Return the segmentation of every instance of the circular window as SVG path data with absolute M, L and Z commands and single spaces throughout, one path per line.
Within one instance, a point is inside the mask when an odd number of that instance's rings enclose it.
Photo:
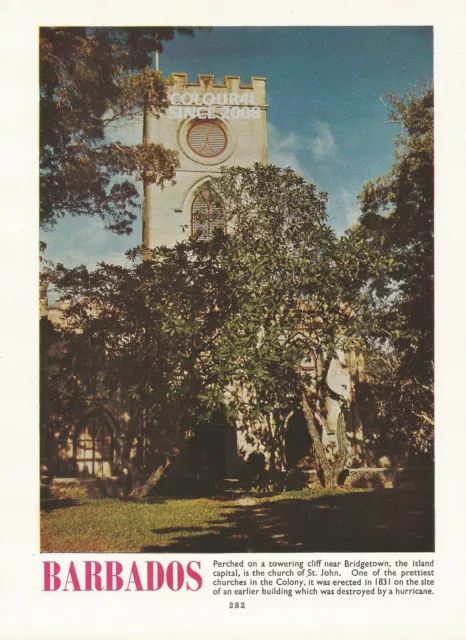
M 188 144 L 191 150 L 197 155 L 204 158 L 214 158 L 223 153 L 227 145 L 227 137 L 225 131 L 216 121 L 210 120 L 197 121 L 192 124 L 188 132 L 187 137 Z

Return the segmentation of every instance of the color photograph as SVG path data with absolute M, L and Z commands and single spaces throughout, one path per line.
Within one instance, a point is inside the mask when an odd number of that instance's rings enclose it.
M 40 172 L 40 467 L 41 553 L 434 552 L 434 131 L 433 28 L 429 26 L 313 27 L 41 27 L 39 32 Z

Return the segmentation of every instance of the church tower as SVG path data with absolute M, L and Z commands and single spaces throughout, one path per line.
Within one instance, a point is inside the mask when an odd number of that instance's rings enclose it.
M 146 114 L 145 129 L 145 142 L 163 144 L 166 148 L 178 151 L 180 165 L 176 172 L 175 185 L 161 188 L 153 184 L 144 186 L 143 240 L 145 247 L 152 248 L 162 245 L 171 246 L 194 233 L 200 233 L 201 237 L 209 237 L 215 222 L 202 199 L 202 185 L 211 178 L 219 175 L 221 166 L 249 166 L 256 162 L 267 163 L 266 111 L 265 78 L 252 77 L 248 85 L 241 85 L 239 76 L 225 76 L 223 84 L 215 84 L 213 75 L 199 75 L 197 83 L 189 83 L 186 73 L 172 73 L 168 94 L 170 105 L 166 112 L 158 119 L 151 114 Z

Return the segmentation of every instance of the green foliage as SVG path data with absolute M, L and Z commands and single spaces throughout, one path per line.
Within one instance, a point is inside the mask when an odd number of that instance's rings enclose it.
M 221 176 L 211 182 L 205 194 L 226 218 L 227 235 L 219 228 L 209 242 L 192 237 L 172 248 L 128 252 L 135 261 L 131 268 L 102 264 L 92 273 L 83 268 L 68 270 L 59 265 L 51 276 L 62 300 L 64 322 L 58 338 L 68 344 L 52 384 L 61 389 L 62 415 L 100 389 L 115 392 L 122 388 L 144 408 L 154 439 L 160 429 L 182 434 L 223 406 L 231 418 L 241 421 L 248 440 L 264 445 L 270 453 L 271 465 L 285 466 L 284 437 L 290 413 L 301 406 L 304 392 L 313 410 L 324 415 L 326 398 L 335 398 L 345 407 L 348 400 L 329 386 L 327 378 L 331 362 L 341 352 L 362 350 L 371 320 L 362 284 L 381 269 L 379 255 L 357 237 L 338 239 L 327 223 L 325 208 L 327 196 L 290 170 L 257 164 L 248 169 L 236 167 L 222 170 Z
M 404 354 L 399 354 L 393 346 L 379 347 L 366 351 L 365 360 L 365 368 L 371 395 L 375 401 L 378 415 L 378 420 L 382 428 L 386 445 L 395 452 L 399 450 L 409 454 L 411 461 L 419 461 L 423 464 L 432 457 L 434 445 L 434 417 L 433 413 L 434 399 L 434 384 L 421 384 L 417 378 L 409 378 L 401 374 L 401 360 Z
M 378 256 L 363 250 L 365 246 L 356 238 L 337 238 L 328 224 L 325 210 L 327 195 L 317 191 L 315 185 L 307 183 L 291 170 L 257 164 L 252 168 L 235 168 L 223 170 L 221 177 L 211 182 L 211 198 L 221 203 L 230 233 L 224 247 L 223 261 L 231 297 L 231 304 L 226 322 L 219 337 L 218 349 L 214 355 L 217 377 L 222 378 L 225 386 L 239 383 L 248 387 L 248 398 L 241 411 L 251 411 L 253 406 L 262 415 L 277 409 L 283 414 L 295 406 L 303 388 L 313 387 L 322 402 L 330 392 L 326 378 L 331 361 L 339 351 L 362 347 L 364 328 L 369 319 L 359 307 L 364 298 L 361 287 L 370 272 L 378 267 Z M 306 375 L 299 369 L 303 361 L 311 362 L 312 366 Z
M 411 91 L 406 97 L 388 94 L 391 121 L 403 129 L 395 138 L 395 158 L 391 171 L 366 184 L 360 196 L 362 214 L 358 226 L 352 229 L 351 236 L 363 239 L 369 243 L 378 242 L 384 247 L 387 266 L 376 283 L 371 283 L 372 291 L 377 293 L 378 302 L 372 334 L 374 341 L 373 363 L 390 361 L 390 366 L 375 367 L 373 378 L 381 407 L 389 401 L 391 410 L 383 409 L 392 429 L 401 429 L 409 440 L 424 442 L 424 447 L 430 448 L 432 444 L 433 410 L 434 308 L 434 252 L 433 131 L 433 87 L 423 85 L 418 93 Z M 393 391 L 388 401 L 388 389 Z
M 155 144 L 141 144 L 131 148 L 117 142 L 106 144 L 105 139 L 109 126 L 140 118 L 145 105 L 156 117 L 167 108 L 167 82 L 160 73 L 148 68 L 152 50 L 162 50 L 162 42 L 173 39 L 176 33 L 192 36 L 194 30 L 183 28 L 121 28 L 47 27 L 40 30 L 40 218 L 43 228 L 48 229 L 65 215 L 82 215 L 97 216 L 106 221 L 107 228 L 119 234 L 130 234 L 139 198 L 135 182 L 144 176 L 147 183 L 161 184 L 173 180 L 178 154 Z
M 146 254 L 141 250 L 129 252 L 135 263 L 129 268 L 102 263 L 93 273 L 82 267 L 69 270 L 60 264 L 48 274 L 61 300 L 61 323 L 55 330 L 55 342 L 66 346 L 65 350 L 58 348 L 54 361 L 55 373 L 48 380 L 57 402 L 52 407 L 58 425 L 65 419 L 76 420 L 85 402 L 101 397 L 108 397 L 120 390 L 144 410 L 150 440 L 162 429 L 181 434 L 190 429 L 199 409 L 198 397 L 202 389 L 202 379 L 198 370 L 201 354 L 208 354 L 227 305 L 222 303 L 223 291 L 214 283 L 221 283 L 223 276 L 212 259 L 214 245 L 187 241 L 171 250 L 163 247 L 152 252 L 149 259 L 137 260 Z

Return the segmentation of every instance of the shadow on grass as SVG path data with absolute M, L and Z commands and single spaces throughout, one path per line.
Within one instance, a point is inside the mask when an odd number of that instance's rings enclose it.
M 141 553 L 178 552 L 227 553 L 244 552 L 425 552 L 434 550 L 434 524 L 433 491 L 425 489 L 388 489 L 378 491 L 359 493 L 343 493 L 339 495 L 324 495 L 309 499 L 295 498 L 261 502 L 259 498 L 255 505 L 234 505 L 222 514 L 222 519 L 208 522 L 204 527 L 169 528 L 153 530 L 154 534 L 178 534 L 175 541 L 167 546 L 150 545 L 142 548 Z
M 40 505 L 41 511 L 51 511 L 53 510 L 76 506 L 78 504 L 76 500 L 72 499 L 57 499 L 49 498 L 47 499 L 42 499 Z

